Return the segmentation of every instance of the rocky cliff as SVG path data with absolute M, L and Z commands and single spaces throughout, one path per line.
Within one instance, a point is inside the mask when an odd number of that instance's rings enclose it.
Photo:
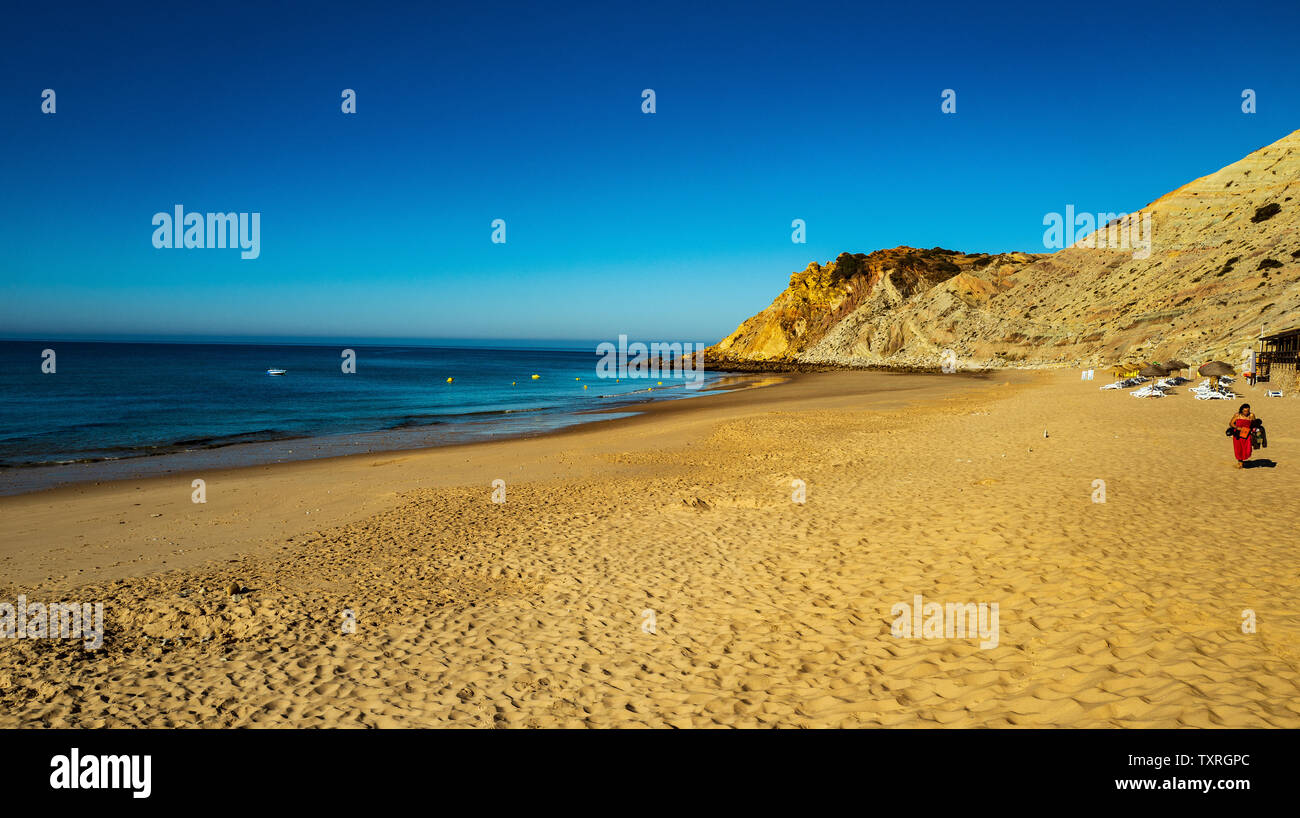
M 1234 362 L 1265 326 L 1271 332 L 1300 324 L 1300 130 L 1234 163 L 1159 198 L 1124 222 L 1108 222 L 1066 249 L 1050 254 L 1011 253 L 992 255 L 902 247 L 865 254 L 843 254 L 828 264 L 813 263 L 791 276 L 789 286 L 771 304 L 705 353 L 715 367 L 728 362 L 936 367 L 944 350 L 952 349 L 961 367 L 1014 366 L 1098 366 L 1127 359 L 1218 358 Z

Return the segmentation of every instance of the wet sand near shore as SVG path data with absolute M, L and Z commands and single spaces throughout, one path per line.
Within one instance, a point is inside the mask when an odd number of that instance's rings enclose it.
M 106 612 L 105 646 L 91 653 L 75 640 L 0 640 L 0 726 L 472 726 L 476 727 L 1121 726 L 1141 727 L 1300 726 L 1300 537 L 1289 509 L 1300 485 L 1300 401 L 1245 394 L 1270 430 L 1260 467 L 1237 471 L 1222 429 L 1235 404 L 1196 401 L 1186 391 L 1155 401 L 1102 392 L 1073 373 L 997 373 L 987 378 L 837 372 L 798 375 L 779 385 L 652 406 L 646 413 L 537 438 L 61 488 L 0 500 L 0 601 L 103 601 Z M 941 603 L 998 603 L 997 647 L 981 650 L 978 638 L 909 639 L 891 635 L 892 607 L 917 597 Z M 193 477 L 206 480 L 207 503 L 191 503 Z M 491 502 L 496 479 L 505 480 L 505 503 Z M 792 502 L 795 480 L 806 483 L 806 503 Z M 1241 632 L 1246 610 L 1255 615 L 1257 632 Z M 231 599 L 225 587 L 236 579 L 247 591 Z M 355 633 L 344 633 L 345 609 L 355 616 Z

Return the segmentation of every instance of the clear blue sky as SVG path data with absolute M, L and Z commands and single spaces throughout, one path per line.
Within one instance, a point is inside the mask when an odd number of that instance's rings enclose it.
M 810 261 L 905 244 L 972 251 L 1042 250 L 1043 216 L 1073 203 L 1080 211 L 1131 211 L 1300 127 L 1299 4 L 1132 3 L 1128 4 L 820 3 L 605 3 L 390 4 L 164 4 L 140 14 L 115 4 L 10 3 L 0 29 L 0 337 L 128 334 L 374 337 L 639 338 L 712 342 L 765 305 Z M 151 217 L 179 203 L 188 209 L 261 212 L 261 258 L 243 262 L 233 250 L 155 250 Z M 358 91 L 357 115 L 339 111 L 344 87 Z M 789 241 L 794 217 L 807 220 L 807 245 Z M 1258 114 L 1240 112 L 1243 88 L 1258 92 Z M 957 114 L 939 112 L 944 88 L 957 90 Z M 490 222 L 507 221 L 507 244 L 492 245 Z M 57 91 L 57 114 L 39 111 L 44 88 Z M 641 113 L 643 88 L 657 91 L 657 113 Z

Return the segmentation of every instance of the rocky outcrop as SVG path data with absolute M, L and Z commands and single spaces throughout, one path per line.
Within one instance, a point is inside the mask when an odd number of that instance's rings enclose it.
M 771 305 L 705 352 L 714 367 L 736 362 L 853 366 L 935 367 L 946 349 L 952 350 L 961 366 L 1099 366 L 1121 359 L 1220 358 L 1234 362 L 1258 334 L 1300 324 L 1300 134 L 1299 130 L 1229 166 L 1171 192 L 1134 214 L 1140 237 L 1143 220 L 1150 218 L 1149 253 L 1117 239 L 1119 224 L 1104 225 L 1069 248 L 1053 253 L 966 254 L 949 250 L 902 247 L 865 254 L 844 254 L 824 265 L 815 262 L 791 276 L 789 285 Z

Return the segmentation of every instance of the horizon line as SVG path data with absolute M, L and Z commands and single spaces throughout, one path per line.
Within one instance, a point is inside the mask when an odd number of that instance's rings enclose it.
M 563 350 L 584 349 L 609 342 L 608 338 L 591 338 L 449 337 L 419 337 L 354 336 L 347 338 L 340 336 L 180 335 L 151 334 L 131 335 L 96 334 L 83 336 L 63 333 L 52 335 L 0 336 L 0 343 L 59 343 L 148 344 L 157 345 L 178 344 L 201 345 L 312 346 L 414 346 L 436 348 L 524 349 L 540 349 Z

